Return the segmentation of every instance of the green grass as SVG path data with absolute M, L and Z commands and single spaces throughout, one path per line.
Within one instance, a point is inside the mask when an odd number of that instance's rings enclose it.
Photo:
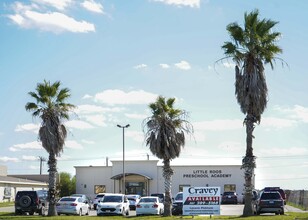
M 29 220 L 33 219 L 37 220 L 42 219 L 47 220 L 45 219 L 52 220 L 75 220 L 80 218 L 81 219 L 93 219 L 91 220 L 98 219 L 105 219 L 118 220 L 122 219 L 122 220 L 126 218 L 130 220 L 142 220 L 155 219 L 174 220 L 191 219 L 195 220 L 195 219 L 199 220 L 206 219 L 217 219 L 215 220 L 222 219 L 229 219 L 234 220 L 238 219 L 245 220 L 270 220 L 274 219 L 278 220 L 282 219 L 283 220 L 308 220 L 308 212 L 306 213 L 295 213 L 289 212 L 282 216 L 277 215 L 259 216 L 244 217 L 236 216 L 212 216 L 212 218 L 209 217 L 211 216 L 195 216 L 194 218 L 191 216 L 177 216 L 167 217 L 153 216 L 133 217 L 111 216 L 106 217 L 88 216 L 77 217 L 75 216 L 59 216 L 53 217 L 31 216 L 16 216 L 12 213 L 0 213 L 0 220 L 20 219 L 24 219 Z
M 14 202 L 1 202 L 0 204 L 0 208 L 3 207 L 14 206 Z

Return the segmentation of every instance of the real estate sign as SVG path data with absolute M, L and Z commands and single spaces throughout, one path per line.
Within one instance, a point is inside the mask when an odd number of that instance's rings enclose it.
M 220 215 L 220 187 L 184 187 L 183 190 L 183 215 Z

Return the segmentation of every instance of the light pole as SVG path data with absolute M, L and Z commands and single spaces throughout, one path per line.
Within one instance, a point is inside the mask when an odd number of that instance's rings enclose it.
M 127 129 L 130 125 L 128 124 L 124 126 L 122 126 L 118 124 L 117 127 L 122 128 L 123 132 L 123 178 L 122 189 L 122 193 L 125 194 L 125 144 L 124 131 L 126 127 Z

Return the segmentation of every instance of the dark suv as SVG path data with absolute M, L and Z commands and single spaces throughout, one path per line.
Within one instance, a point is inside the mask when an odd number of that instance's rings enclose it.
M 258 215 L 262 213 L 275 213 L 276 215 L 280 214 L 283 215 L 284 213 L 284 201 L 281 195 L 278 191 L 263 191 L 260 196 L 256 203 L 256 214 Z
M 47 191 L 45 190 L 38 190 L 36 191 L 18 191 L 15 198 L 15 213 L 16 215 L 20 215 L 27 212 L 30 215 L 34 215 L 32 214 L 37 213 L 40 215 L 45 215 L 47 210 L 48 210 Z
M 231 191 L 229 192 L 224 192 L 222 195 L 222 199 L 221 204 L 228 204 L 226 203 L 236 204 L 238 203 L 238 199 L 236 193 L 236 192 Z
M 176 194 L 176 198 L 175 196 L 172 206 L 172 215 L 182 215 L 183 203 L 183 192 L 179 192 Z

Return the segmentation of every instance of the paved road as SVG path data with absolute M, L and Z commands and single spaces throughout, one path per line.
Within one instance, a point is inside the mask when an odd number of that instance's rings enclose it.
M 244 205 L 238 204 L 240 205 L 221 205 L 221 215 L 237 215 L 235 216 L 241 215 L 243 211 Z M 306 212 L 294 207 L 286 205 L 285 208 L 285 212 Z M 0 208 L 0 212 L 14 212 L 14 206 L 10 206 L 12 207 L 6 207 Z M 96 212 L 95 210 L 91 210 L 90 212 L 90 216 L 96 216 Z M 135 216 L 136 214 L 136 212 L 134 211 L 130 211 L 130 216 Z

